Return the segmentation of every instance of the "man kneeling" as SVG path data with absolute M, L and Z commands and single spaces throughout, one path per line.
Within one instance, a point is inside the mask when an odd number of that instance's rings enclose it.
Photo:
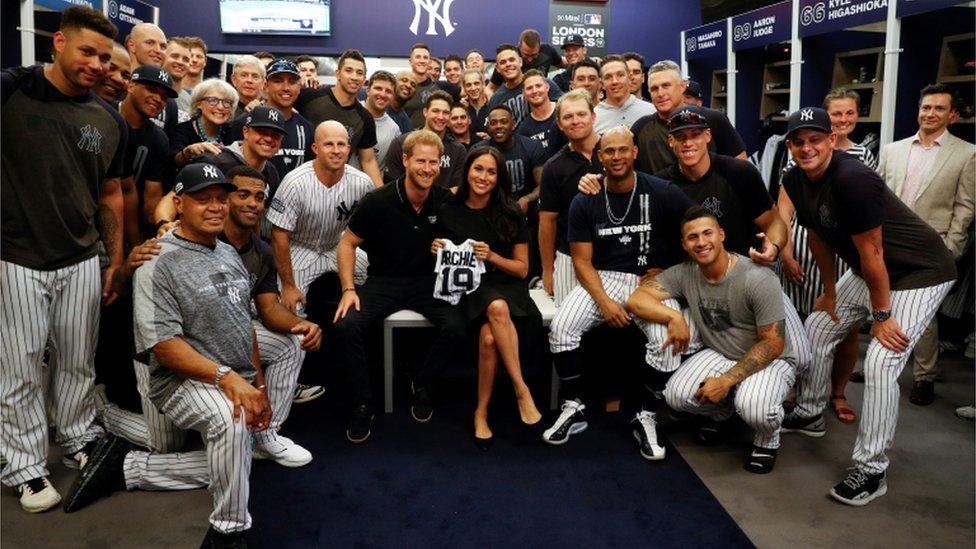
M 628 309 L 640 318 L 668 326 L 668 339 L 664 341 L 660 353 L 683 353 L 692 343 L 688 324 L 681 312 L 663 304 L 664 300 L 675 298 L 687 301 L 689 314 L 704 347 L 681 365 L 667 383 L 664 393 L 667 403 L 675 410 L 703 415 L 716 422 L 727 421 L 734 410 L 755 432 L 754 447 L 744 463 L 747 471 L 766 474 L 773 469 L 779 444 L 780 426 L 784 416 L 782 403 L 794 379 L 795 357 L 785 337 L 785 314 L 779 282 L 773 272 L 724 249 L 725 234 L 715 216 L 699 205 L 688 210 L 682 222 L 682 245 L 692 260 L 667 269 L 648 285 L 638 289 L 627 302 Z M 701 432 L 719 433 L 715 427 Z

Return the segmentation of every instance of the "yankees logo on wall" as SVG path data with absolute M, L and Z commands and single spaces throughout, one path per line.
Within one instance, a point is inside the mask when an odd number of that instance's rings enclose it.
M 434 36 L 438 35 L 436 26 L 439 22 L 445 37 L 449 37 L 455 30 L 455 26 L 450 17 L 450 9 L 454 0 L 413 0 L 415 10 L 413 19 L 408 28 L 414 35 L 418 35 L 423 14 L 427 15 L 427 26 L 425 34 L 430 36 Z

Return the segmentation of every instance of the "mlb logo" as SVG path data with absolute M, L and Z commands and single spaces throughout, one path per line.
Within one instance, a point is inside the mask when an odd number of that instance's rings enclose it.
M 602 18 L 601 14 L 584 14 L 584 24 L 589 25 L 602 25 Z

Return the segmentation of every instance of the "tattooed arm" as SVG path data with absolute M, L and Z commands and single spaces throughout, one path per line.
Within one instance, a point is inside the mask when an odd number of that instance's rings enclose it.
M 719 377 L 710 377 L 705 379 L 702 386 L 696 393 L 695 397 L 702 402 L 708 402 L 717 403 L 726 398 L 730 389 L 740 383 L 749 376 L 766 368 L 772 361 L 780 356 L 785 348 L 785 319 L 776 322 L 761 326 L 757 330 L 759 339 L 732 368 Z
M 123 256 L 123 198 L 120 178 L 108 178 L 102 183 L 99 195 L 99 204 L 96 216 L 97 227 L 110 263 L 103 273 L 102 286 L 102 300 L 104 305 L 109 305 L 118 297 L 115 276 L 122 264 Z

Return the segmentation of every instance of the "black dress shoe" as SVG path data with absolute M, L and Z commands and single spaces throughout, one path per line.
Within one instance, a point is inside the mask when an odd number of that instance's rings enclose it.
M 244 532 L 224 533 L 218 532 L 211 524 L 201 544 L 201 549 L 246 549 L 247 545 Z
M 70 513 L 78 510 L 100 498 L 126 488 L 123 469 L 124 460 L 127 453 L 135 447 L 124 439 L 111 434 L 102 438 L 89 456 L 85 466 L 74 482 L 64 502 L 63 508 L 65 513 Z
M 924 406 L 930 405 L 934 400 L 934 381 L 929 381 L 921 380 L 915 382 L 910 395 L 910 402 L 915 405 Z
M 494 438 L 493 436 L 486 438 L 481 438 L 474 435 L 473 437 L 474 443 L 477 448 L 482 451 L 486 451 L 490 449 L 493 444 Z

